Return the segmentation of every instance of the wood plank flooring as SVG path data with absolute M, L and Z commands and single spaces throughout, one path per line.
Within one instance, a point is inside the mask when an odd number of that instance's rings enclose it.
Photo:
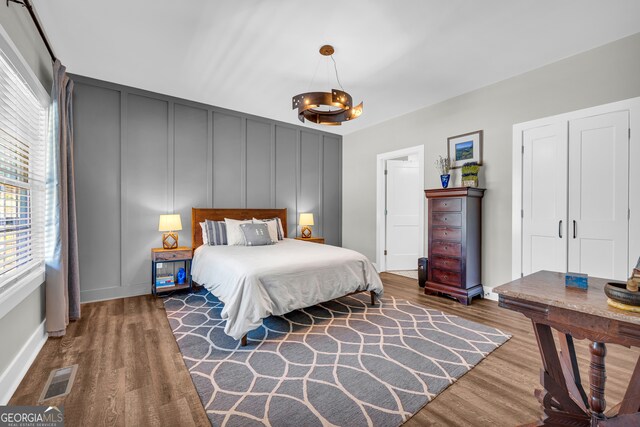
M 35 405 L 51 369 L 78 363 L 79 368 L 73 389 L 68 396 L 51 401 L 51 405 L 64 405 L 66 426 L 210 426 L 209 422 L 181 356 L 165 315 L 162 300 L 148 296 L 84 304 L 82 319 L 70 325 L 67 335 L 60 339 L 49 339 L 10 401 L 11 405 Z M 513 335 L 512 339 L 438 396 L 407 422 L 405 426 L 511 426 L 535 420 L 541 412 L 532 391 L 538 386 L 541 363 L 530 322 L 520 314 L 500 309 L 494 301 L 478 300 L 468 307 L 446 298 L 427 296 L 421 293 L 414 280 L 391 274 L 382 273 L 386 294 L 411 301 L 500 329 Z M 607 347 L 607 407 L 613 407 L 622 397 L 640 351 L 613 345 Z M 585 342 L 577 342 L 576 347 L 583 375 L 583 381 L 587 383 L 588 351 Z

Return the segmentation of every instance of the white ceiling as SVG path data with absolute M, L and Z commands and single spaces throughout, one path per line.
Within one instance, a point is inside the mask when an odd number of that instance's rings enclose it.
M 292 123 L 299 124 L 296 113 L 291 108 L 291 96 L 308 90 L 316 68 L 317 74 L 312 90 L 328 90 L 327 78 L 335 88 L 335 79 L 317 50 L 324 43 L 333 44 L 342 84 L 357 102 L 364 101 L 364 113 L 358 120 L 324 130 L 345 134 L 530 70 L 640 31 L 640 0 L 520 0 L 350 0 L 342 2 L 286 0 L 34 0 L 35 7 L 56 53 L 71 72 Z

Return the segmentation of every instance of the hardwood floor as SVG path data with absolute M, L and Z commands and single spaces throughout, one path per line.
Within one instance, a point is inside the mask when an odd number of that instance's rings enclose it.
M 161 300 L 146 296 L 84 304 L 82 320 L 70 325 L 67 335 L 60 339 L 49 339 L 11 400 L 10 405 L 32 405 L 36 403 L 51 369 L 78 363 L 79 368 L 73 389 L 67 397 L 51 401 L 51 405 L 64 405 L 66 426 L 98 426 L 105 425 L 128 426 L 209 426 L 208 420 L 169 327 Z M 500 329 L 513 335 L 511 340 L 491 354 L 477 366 L 438 396 L 407 422 L 405 426 L 511 426 L 535 420 L 541 412 L 532 391 L 538 386 L 541 363 L 530 322 L 520 314 L 499 308 L 494 301 L 477 300 L 470 306 L 464 306 L 448 298 L 428 296 L 421 293 L 414 280 L 391 274 L 382 273 L 386 294 L 405 299 Z M 607 407 L 613 407 L 622 397 L 640 350 L 611 345 L 608 349 L 607 364 Z M 576 348 L 583 375 L 583 381 L 587 382 L 588 352 L 585 342 L 577 342 Z

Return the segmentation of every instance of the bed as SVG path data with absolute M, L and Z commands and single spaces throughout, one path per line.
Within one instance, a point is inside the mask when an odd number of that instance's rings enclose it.
M 194 252 L 191 274 L 194 282 L 204 287 L 225 304 L 221 316 L 226 319 L 225 333 L 245 345 L 247 332 L 260 327 L 263 320 L 271 315 L 279 315 L 358 292 L 370 292 L 372 305 L 383 293 L 383 286 L 378 274 L 369 260 L 358 252 L 334 246 L 311 243 L 287 238 L 287 209 L 214 209 L 192 208 L 192 244 Z M 221 222 L 224 218 L 237 219 L 262 219 L 279 217 L 283 226 L 285 239 L 273 245 L 252 247 L 244 246 L 213 246 L 203 245 L 200 223 L 207 219 Z

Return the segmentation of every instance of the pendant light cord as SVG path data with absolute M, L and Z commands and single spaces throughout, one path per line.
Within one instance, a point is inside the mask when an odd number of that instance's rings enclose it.
M 312 78 L 308 86 L 307 92 L 309 92 L 315 80 L 318 70 L 321 60 L 321 58 L 320 57 L 317 61 L 314 73 Z
M 331 58 L 333 62 L 336 78 L 337 81 L 340 87 L 343 92 L 345 91 L 340 81 L 338 73 L 337 66 L 335 59 L 334 60 L 333 55 L 330 55 Z
M 335 74 L 337 82 L 340 87 L 342 91 L 345 91 L 344 87 L 343 87 L 339 78 L 339 72 L 338 74 L 337 64 L 332 54 L 330 57 L 333 63 L 334 69 Z M 312 78 L 308 86 L 307 92 L 308 91 L 310 91 L 313 84 L 317 75 L 318 69 L 322 58 L 319 58 L 316 64 L 315 70 Z M 327 83 L 331 86 L 329 80 L 330 79 L 327 79 Z M 328 71 L 327 69 L 327 73 L 328 75 Z

